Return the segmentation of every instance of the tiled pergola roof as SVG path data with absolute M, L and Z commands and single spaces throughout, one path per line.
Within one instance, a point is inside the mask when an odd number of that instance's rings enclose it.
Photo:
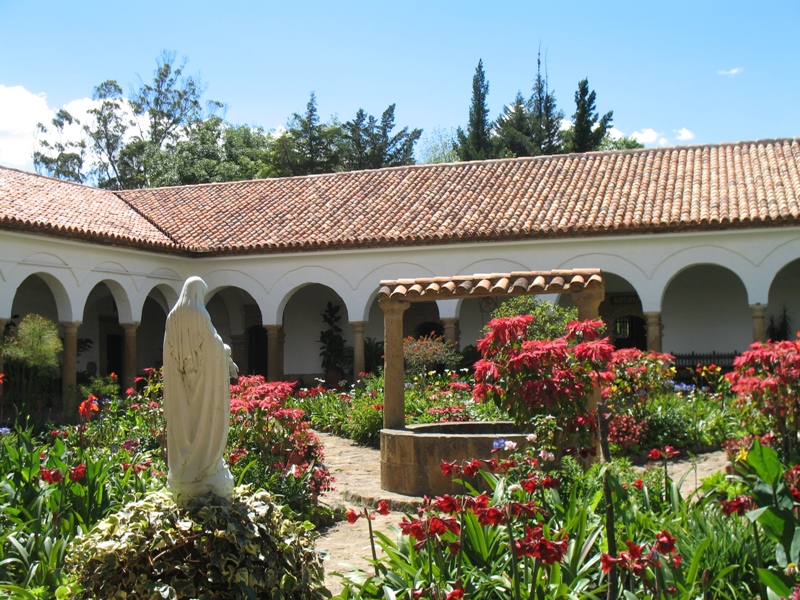
M 425 301 L 443 299 L 453 299 L 465 297 L 508 296 L 528 294 L 573 293 L 602 286 L 603 282 L 600 269 L 574 269 L 572 270 L 528 271 L 494 274 L 481 274 L 466 276 L 389 280 L 381 281 L 378 297 L 411 301 Z

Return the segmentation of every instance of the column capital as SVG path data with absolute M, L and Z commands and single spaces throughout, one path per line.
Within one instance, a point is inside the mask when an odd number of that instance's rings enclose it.
M 128 322 L 124 323 L 119 323 L 119 324 L 126 332 L 131 331 L 135 331 L 140 326 L 140 322 Z
M 359 332 L 364 332 L 367 322 L 365 321 L 349 321 L 349 325 L 350 325 L 354 333 Z
M 79 321 L 70 322 L 65 321 L 58 322 L 65 332 L 77 332 L 78 327 L 83 323 Z
M 263 324 L 264 329 L 267 331 L 268 335 L 278 335 L 282 326 L 283 325 L 275 324 Z
M 392 298 L 379 298 L 379 304 L 385 315 L 402 313 L 410 307 L 410 302 L 404 300 L 400 300 Z

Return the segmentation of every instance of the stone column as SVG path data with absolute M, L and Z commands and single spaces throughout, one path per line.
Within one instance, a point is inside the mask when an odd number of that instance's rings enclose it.
M 445 341 L 454 343 L 458 342 L 457 334 L 458 318 L 440 318 L 444 328 L 444 333 Z
M 268 338 L 267 376 L 268 381 L 276 381 L 281 379 L 283 375 L 281 367 L 279 341 L 280 325 L 263 325 L 267 332 Z
M 250 367 L 248 358 L 248 338 L 247 334 L 239 334 L 235 335 L 231 335 L 231 355 L 233 360 L 239 368 L 240 375 L 244 375 L 250 372 Z
M 78 418 L 76 397 L 77 371 L 77 332 L 80 322 L 60 322 L 64 335 L 64 340 L 62 370 L 62 413 L 68 422 L 75 422 Z
M 765 313 L 767 306 L 759 303 L 750 306 L 752 315 L 753 327 L 753 342 L 765 342 L 766 340 Z
M 578 320 L 599 319 L 599 307 L 605 296 L 605 289 L 603 285 L 597 287 L 589 289 L 585 289 L 579 292 L 573 293 L 573 299 L 578 308 Z M 592 394 L 589 399 L 587 406 L 587 411 L 600 417 L 598 413 L 598 407 L 602 402 L 602 398 L 601 391 L 598 385 L 594 385 Z M 595 462 L 599 461 L 602 455 L 602 450 L 599 435 L 595 440 L 595 445 L 596 455 L 587 462 Z
M 646 321 L 647 343 L 647 350 L 649 351 L 662 352 L 662 335 L 661 312 L 646 312 L 644 314 Z
M 404 400 L 404 370 L 403 347 L 403 313 L 411 304 L 406 301 L 383 298 L 379 300 L 379 304 L 384 313 L 384 353 L 385 357 L 384 372 L 385 383 L 384 392 L 384 428 L 391 429 L 405 429 Z
M 366 322 L 362 321 L 351 321 L 350 325 L 353 331 L 354 339 L 354 354 L 353 377 L 353 381 L 359 380 L 359 374 L 365 371 L 364 333 Z
M 127 389 L 135 386 L 135 379 L 137 371 L 137 339 L 136 332 L 140 324 L 139 322 L 133 322 L 129 323 L 121 323 L 124 333 L 123 356 L 123 372 L 120 377 L 121 386 L 123 391 Z

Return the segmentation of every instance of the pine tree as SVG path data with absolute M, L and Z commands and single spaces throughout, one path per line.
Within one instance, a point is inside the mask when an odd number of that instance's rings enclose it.
M 534 136 L 533 123 L 529 105 L 519 92 L 512 104 L 503 108 L 503 114 L 498 118 L 495 130 L 503 148 L 504 155 L 517 157 L 532 156 L 539 154 L 538 149 L 534 144 Z
M 600 117 L 595 106 L 596 93 L 589 90 L 588 79 L 582 79 L 578 85 L 578 89 L 575 94 L 576 111 L 573 116 L 573 125 L 566 135 L 566 151 L 578 153 L 593 151 L 600 149 L 607 132 L 611 125 L 613 117 L 613 110 Z
M 391 104 L 383 113 L 380 122 L 360 108 L 353 120 L 343 124 L 343 167 L 347 170 L 375 169 L 385 167 L 413 164 L 414 145 L 422 134 L 422 130 L 418 129 L 409 132 L 407 126 L 392 136 L 395 125 L 395 105 Z
M 469 114 L 469 121 L 466 133 L 460 127 L 456 134 L 455 148 L 460 160 L 465 161 L 490 159 L 497 157 L 497 148 L 491 137 L 492 125 L 489 116 L 487 101 L 489 89 L 489 84 L 485 77 L 482 61 L 480 59 L 473 79 L 473 86 L 472 99 Z
M 339 166 L 339 158 L 338 149 L 342 135 L 341 126 L 336 123 L 332 124 L 320 123 L 315 95 L 312 91 L 304 116 L 295 112 L 287 125 L 287 132 L 277 141 L 278 149 L 283 168 L 287 174 L 294 176 L 335 172 Z

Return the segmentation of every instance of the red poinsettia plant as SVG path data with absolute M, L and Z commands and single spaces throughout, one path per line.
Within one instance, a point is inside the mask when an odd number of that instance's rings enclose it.
M 518 424 L 529 424 L 538 416 L 553 415 L 558 419 L 565 435 L 573 432 L 584 438 L 581 443 L 594 436 L 592 425 L 596 427 L 596 415 L 589 414 L 588 402 L 594 387 L 601 384 L 605 374 L 604 364 L 612 357 L 613 348 L 608 339 L 601 337 L 604 326 L 600 319 L 568 323 L 565 336 L 551 340 L 530 339 L 527 333 L 534 317 L 530 315 L 499 318 L 489 322 L 487 335 L 476 344 L 482 358 L 474 364 L 476 384 L 472 393 L 475 401 L 491 400 L 510 412 Z
M 731 384 L 731 389 L 737 393 L 740 405 L 753 405 L 767 417 L 774 432 L 778 434 L 785 458 L 791 458 L 800 428 L 800 340 L 764 343 L 755 343 L 745 352 L 734 360 L 734 371 L 727 376 Z

